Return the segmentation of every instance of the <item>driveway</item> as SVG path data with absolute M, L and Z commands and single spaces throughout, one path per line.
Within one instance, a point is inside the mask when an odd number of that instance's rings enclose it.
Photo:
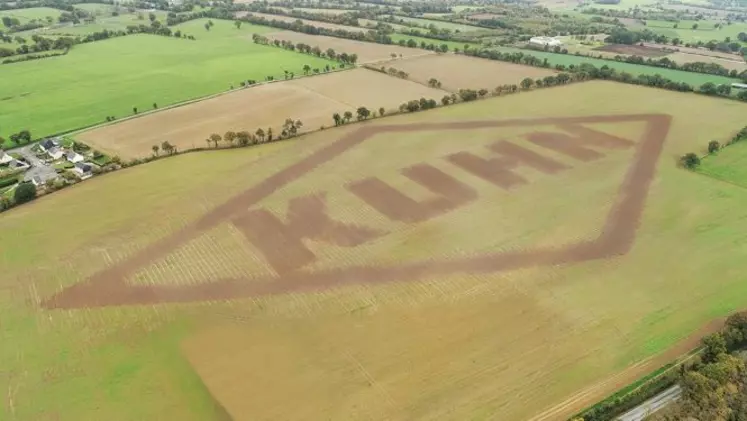
M 31 150 L 32 145 L 27 145 L 8 151 L 11 152 L 18 153 L 24 157 L 31 166 L 24 174 L 24 181 L 29 181 L 34 177 L 40 177 L 44 183 L 45 182 L 50 179 L 54 179 L 58 177 L 57 173 L 53 167 L 42 162 Z

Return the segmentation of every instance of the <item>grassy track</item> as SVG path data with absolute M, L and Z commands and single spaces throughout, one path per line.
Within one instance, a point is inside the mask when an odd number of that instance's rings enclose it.
M 589 82 L 384 119 L 365 124 L 389 124 L 562 116 L 669 113 L 673 119 L 632 251 L 623 256 L 566 266 L 532 268 L 496 274 L 443 277 L 424 282 L 344 288 L 317 294 L 302 293 L 225 302 L 62 311 L 43 310 L 36 302 L 193 221 L 229 197 L 329 143 L 356 127 L 331 129 L 291 141 L 254 148 L 185 155 L 101 177 L 16 209 L 0 217 L 0 321 L 0 361 L 4 361 L 0 390 L 9 391 L 0 404 L 0 419 L 29 420 L 171 419 L 213 421 L 221 416 L 182 356 L 184 351 L 205 367 L 215 364 L 215 379 L 242 385 L 238 404 L 245 405 L 242 419 L 422 420 L 525 419 L 657 352 L 664 350 L 711 319 L 747 305 L 747 288 L 742 264 L 747 256 L 743 234 L 747 229 L 747 190 L 676 168 L 676 157 L 704 146 L 711 139 L 723 141 L 744 124 L 746 104 L 608 82 Z M 328 191 L 330 217 L 390 229 L 388 237 L 353 250 L 313 243 L 319 267 L 407 260 L 438 255 L 556 244 L 593 235 L 615 196 L 633 152 L 617 151 L 596 162 L 572 163 L 574 168 L 557 177 L 521 170 L 532 182 L 508 193 L 449 166 L 442 156 L 462 148 L 487 157 L 485 146 L 501 137 L 520 143 L 520 130 L 391 134 L 361 145 L 268 197 L 258 205 L 281 215 L 287 209 L 285 199 L 315 191 Z M 480 201 L 417 226 L 391 223 L 344 192 L 345 182 L 374 174 L 420 200 L 429 194 L 399 174 L 400 166 L 426 161 L 470 184 L 480 193 Z M 137 274 L 130 282 L 179 283 L 195 271 L 264 271 L 267 266 L 227 223 Z M 640 132 L 641 126 L 598 124 L 594 128 L 630 138 Z M 231 366 L 217 364 L 233 350 L 240 355 Z M 203 333 L 222 342 L 193 343 Z M 740 150 L 726 148 L 723 157 Z M 525 130 L 554 130 L 531 126 Z
M 103 122 L 106 116 L 112 115 L 119 118 L 131 115 L 133 106 L 141 110 L 152 110 L 152 104 L 157 103 L 159 107 L 229 89 L 231 85 L 238 86 L 240 80 L 254 79 L 260 81 L 269 75 L 280 77 L 285 69 L 301 75 L 303 66 L 323 67 L 328 61 L 271 47 L 256 45 L 251 41 L 251 33 L 264 32 L 272 29 L 245 24 L 239 31 L 230 21 L 214 21 L 215 25 L 209 32 L 204 29 L 205 20 L 197 20 L 173 28 L 195 36 L 196 41 L 148 35 L 136 35 L 76 46 L 67 56 L 0 66 L 0 91 L 3 97 L 11 98 L 0 102 L 0 136 L 7 137 L 11 133 L 27 128 L 37 137 Z

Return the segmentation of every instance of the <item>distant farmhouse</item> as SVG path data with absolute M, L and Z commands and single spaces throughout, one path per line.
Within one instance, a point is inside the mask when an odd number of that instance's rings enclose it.
M 739 89 L 747 89 L 747 83 L 732 83 L 731 86 L 732 88 Z
M 562 46 L 563 44 L 561 41 L 553 37 L 537 36 L 538 37 L 533 37 L 529 40 L 530 44 L 534 44 L 534 45 L 554 47 L 557 46 Z

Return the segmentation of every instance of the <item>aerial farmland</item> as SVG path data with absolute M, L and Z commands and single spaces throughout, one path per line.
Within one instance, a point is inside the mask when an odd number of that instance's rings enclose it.
M 612 4 L 538 3 L 307 2 L 76 3 L 65 0 L 0 2 L 0 268 L 0 420 L 289 420 L 390 420 L 643 421 L 737 420 L 745 416 L 747 327 L 745 279 L 747 216 L 747 88 L 743 67 L 747 36 L 739 36 L 747 11 L 742 4 L 708 3 L 694 11 L 639 0 Z M 675 41 L 656 22 L 723 23 L 683 39 Z

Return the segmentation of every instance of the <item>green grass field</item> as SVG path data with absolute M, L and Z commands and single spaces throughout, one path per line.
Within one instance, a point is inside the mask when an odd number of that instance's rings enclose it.
M 735 22 L 728 26 L 724 22 L 710 21 L 681 21 L 677 23 L 678 28 L 674 28 L 675 23 L 667 21 L 662 21 L 648 20 L 646 27 L 656 32 L 671 38 L 678 38 L 685 42 L 696 42 L 698 41 L 707 42 L 712 40 L 722 42 L 726 37 L 730 37 L 732 42 L 739 42 L 737 37 L 739 33 L 743 32 L 747 33 L 747 23 Z M 724 26 L 719 29 L 715 29 L 716 23 L 720 23 Z M 692 29 L 693 24 L 698 24 L 698 29 Z M 742 44 L 747 47 L 747 42 Z
M 133 106 L 142 111 L 152 110 L 152 104 L 157 103 L 159 107 L 227 90 L 232 86 L 238 87 L 241 80 L 254 79 L 260 81 L 271 75 L 279 78 L 285 69 L 301 75 L 303 66 L 324 67 L 328 61 L 272 47 L 256 45 L 251 40 L 251 33 L 266 32 L 274 29 L 245 24 L 238 31 L 231 21 L 214 21 L 215 25 L 208 33 L 203 26 L 206 20 L 190 21 L 174 28 L 195 36 L 196 41 L 149 35 L 135 35 L 77 46 L 66 56 L 2 66 L 0 70 L 0 91 L 5 100 L 0 101 L 0 136 L 4 137 L 23 129 L 29 129 L 35 138 L 104 122 L 106 116 L 125 117 L 131 115 Z
M 732 183 L 747 188 L 747 168 L 744 164 L 747 160 L 747 142 L 740 141 L 702 159 L 701 164 L 697 170 L 700 173 L 725 182 Z
M 435 25 L 437 28 L 442 29 L 440 28 L 448 29 L 452 31 L 468 32 L 475 31 L 484 30 L 484 28 L 468 25 L 436 20 L 417 18 L 406 17 L 400 16 L 393 16 L 398 23 L 401 19 L 407 22 L 415 23 L 422 26 L 426 26 Z
M 56 9 L 43 7 L 39 8 L 17 9 L 0 11 L 0 18 L 5 16 L 17 18 L 22 24 L 34 19 L 46 20 L 47 17 L 53 17 L 55 24 L 62 11 Z M 5 28 L 2 22 L 0 22 L 0 28 Z
M 436 277 L 420 282 L 341 287 L 332 291 L 178 305 L 166 304 L 66 310 L 46 310 L 37 304 L 54 293 L 180 229 L 233 196 L 359 127 L 350 125 L 256 148 L 188 154 L 93 179 L 0 216 L 0 321 L 1 390 L 0 419 L 74 421 L 176 419 L 184 421 L 223 421 L 227 419 L 186 360 L 199 349 L 211 351 L 202 359 L 235 393 L 226 410 L 245 405 L 235 420 L 258 419 L 357 421 L 367 419 L 414 420 L 525 420 L 614 375 L 666 349 L 711 320 L 747 306 L 747 284 L 743 268 L 747 253 L 747 189 L 677 168 L 677 157 L 716 140 L 724 141 L 745 124 L 747 104 L 610 82 L 596 81 L 508 96 L 371 121 L 365 125 L 523 118 L 666 113 L 673 118 L 632 250 L 623 255 L 575 264 L 530 268 L 500 273 Z M 451 137 L 440 131 L 390 134 L 372 139 L 271 194 L 257 205 L 281 214 L 288 198 L 314 191 L 328 191 L 330 217 L 390 227 L 393 236 L 355 249 L 314 244 L 320 265 L 378 262 L 456 250 L 461 255 L 481 246 L 487 251 L 557 244 L 598 234 L 600 216 L 607 212 L 632 160 L 633 150 L 609 151 L 600 160 L 585 163 L 563 158 L 520 140 L 526 131 L 560 130 L 547 125 L 530 125 L 520 129 L 475 130 Z M 399 174 L 400 164 L 429 162 L 478 190 L 480 200 L 417 226 L 391 223 L 345 194 L 345 181 L 376 174 L 408 194 L 424 194 Z M 465 150 L 488 157 L 485 146 L 503 137 L 574 167 L 554 177 L 524 168 L 530 184 L 507 192 L 448 165 L 443 154 Z M 226 223 L 149 268 L 155 282 L 180 282 L 191 273 L 229 267 L 249 273 L 265 270 L 260 256 Z M 595 123 L 588 127 L 636 140 L 644 125 Z M 219 342 L 199 342 L 200 335 L 216 329 L 236 334 Z M 727 147 L 716 159 L 738 151 Z M 741 165 L 739 156 L 722 165 Z

